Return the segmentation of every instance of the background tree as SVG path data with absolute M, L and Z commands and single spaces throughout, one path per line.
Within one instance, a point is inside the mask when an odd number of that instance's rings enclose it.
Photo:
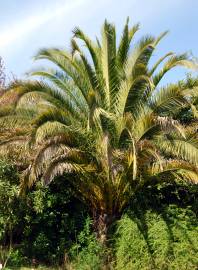
M 5 70 L 3 61 L 1 57 L 0 58 L 0 94 L 1 96 L 5 87 Z

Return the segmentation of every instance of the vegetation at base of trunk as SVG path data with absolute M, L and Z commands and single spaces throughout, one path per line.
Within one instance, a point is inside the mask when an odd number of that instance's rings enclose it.
M 12 250 L 7 265 L 9 270 L 22 266 L 31 266 L 34 260 L 36 265 L 46 265 L 47 269 L 59 269 L 60 266 L 64 265 L 71 269 L 79 270 L 92 269 L 101 269 L 106 266 L 111 267 L 110 269 L 136 269 L 141 266 L 145 269 L 178 269 L 178 268 L 190 270 L 197 265 L 198 236 L 197 203 L 198 189 L 197 185 L 189 186 L 173 182 L 151 186 L 146 186 L 140 191 L 136 193 L 127 209 L 118 222 L 114 222 L 110 229 L 107 247 L 98 244 L 92 225 L 92 221 L 87 208 L 74 198 L 72 190 L 68 187 L 68 181 L 60 177 L 48 187 L 37 186 L 26 198 L 19 197 L 20 202 L 16 203 L 13 207 L 15 215 L 15 225 L 12 232 L 13 238 L 13 243 Z M 5 245 L 5 238 L 0 238 L 0 245 Z M 6 220 L 6 217 L 1 215 L 1 220 Z M 16 175 L 13 167 L 12 169 L 12 175 Z M 5 198 L 1 205 L 7 203 Z

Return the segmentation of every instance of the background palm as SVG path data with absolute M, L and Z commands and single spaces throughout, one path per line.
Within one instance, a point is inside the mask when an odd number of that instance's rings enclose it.
M 31 185 L 37 180 L 41 178 L 48 184 L 57 174 L 70 174 L 68 178 L 79 196 L 88 204 L 93 215 L 95 228 L 101 241 L 105 241 L 108 225 L 119 216 L 135 191 L 147 183 L 169 179 L 176 176 L 191 182 L 198 182 L 198 142 L 196 132 L 197 124 L 187 127 L 182 126 L 178 121 L 172 118 L 181 108 L 190 107 L 197 118 L 197 111 L 195 106 L 191 104 L 191 97 L 196 98 L 198 91 L 197 80 L 192 86 L 189 81 L 160 87 L 160 82 L 167 72 L 178 65 L 190 68 L 196 67 L 193 61 L 188 59 L 186 54 L 176 55 L 171 52 L 162 57 L 150 68 L 149 62 L 158 43 L 164 36 L 166 32 L 156 38 L 149 36 L 143 37 L 132 49 L 131 44 L 139 25 L 129 28 L 127 20 L 119 45 L 116 45 L 116 33 L 114 25 L 105 22 L 102 31 L 102 39 L 95 42 L 91 41 L 78 27 L 74 31 L 74 36 L 71 41 L 72 52 L 58 49 L 43 49 L 37 54 L 36 59 L 45 59 L 53 63 L 54 68 L 37 70 L 30 75 L 42 76 L 43 81 L 15 82 L 1 99 L 1 103 L 5 103 L 1 112 L 2 140 L 2 149 L 8 152 L 9 146 L 14 144 L 17 148 L 17 153 L 23 153 L 26 165 L 30 165 L 26 170 L 21 186 L 22 190 Z M 88 57 L 78 44 L 78 40 L 82 42 L 88 52 Z M 5 100 L 11 98 L 10 106 Z M 11 134 L 8 126 L 13 129 Z M 165 64 L 161 67 L 163 60 Z M 4 127 L 8 129 L 7 134 Z

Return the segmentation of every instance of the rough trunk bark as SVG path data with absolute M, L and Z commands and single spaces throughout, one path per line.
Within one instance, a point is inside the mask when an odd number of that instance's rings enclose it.
M 115 217 L 111 215 L 103 213 L 103 214 L 94 215 L 94 229 L 96 233 L 96 236 L 98 240 L 102 245 L 106 245 L 108 238 L 108 232 L 109 228 L 115 219 Z

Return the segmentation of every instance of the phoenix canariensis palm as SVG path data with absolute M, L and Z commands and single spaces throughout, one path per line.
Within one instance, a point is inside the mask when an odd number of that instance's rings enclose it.
M 133 194 L 145 184 L 166 179 L 162 174 L 174 177 L 179 177 L 189 182 L 198 182 L 198 139 L 195 129 L 182 126 L 173 116 L 182 108 L 191 106 L 191 96 L 198 96 L 198 87 L 189 88 L 187 82 L 170 84 L 162 87 L 160 83 L 166 73 L 178 66 L 190 68 L 196 68 L 196 64 L 185 54 L 177 55 L 171 52 L 161 57 L 152 67 L 150 62 L 156 47 L 167 32 L 162 33 L 159 37 L 146 36 L 133 45 L 134 37 L 139 28 L 138 24 L 130 28 L 127 21 L 118 45 L 115 27 L 106 21 L 103 26 L 101 40 L 92 41 L 81 29 L 75 27 L 71 41 L 71 51 L 54 48 L 40 50 L 36 56 L 36 60 L 44 59 L 53 63 L 52 68 L 46 69 L 41 69 L 31 72 L 31 76 L 40 76 L 43 80 L 25 81 L 18 81 L 13 84 L 7 94 L 14 93 L 15 97 L 9 116 L 3 116 L 0 121 L 3 125 L 20 126 L 12 137 L 3 143 L 3 147 L 11 142 L 15 141 L 17 145 L 23 143 L 28 150 L 29 166 L 22 181 L 21 188 L 33 185 L 37 179 L 41 179 L 48 185 L 57 175 L 65 174 L 82 200 L 88 205 L 93 216 L 94 224 L 99 240 L 105 242 L 109 225 L 120 216 Z

